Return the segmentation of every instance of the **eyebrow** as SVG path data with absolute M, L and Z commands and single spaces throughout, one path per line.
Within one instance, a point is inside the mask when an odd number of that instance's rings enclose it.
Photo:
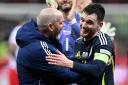
M 90 18 L 87 20 L 83 17 L 81 17 L 82 20 L 89 21 L 89 20 L 95 22 L 93 23 L 97 22 L 97 20 Z
M 88 14 L 84 12 L 81 13 L 81 18 L 79 19 L 87 20 L 85 18 L 89 15 L 90 14 Z M 91 20 L 95 23 L 98 21 L 95 19 L 93 19 L 89 17 L 88 21 L 89 20 Z
M 94 23 L 98 21 L 94 19 L 89 19 L 86 21 L 90 21 L 89 20 L 94 22 Z

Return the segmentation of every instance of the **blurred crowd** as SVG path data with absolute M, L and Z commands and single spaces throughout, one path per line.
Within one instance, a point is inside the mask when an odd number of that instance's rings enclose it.
M 0 2 L 4 2 L 15 3 L 45 3 L 45 0 L 0 0 Z

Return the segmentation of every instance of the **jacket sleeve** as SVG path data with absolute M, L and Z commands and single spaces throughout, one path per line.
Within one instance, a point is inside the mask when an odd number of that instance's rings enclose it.
M 60 80 L 60 82 L 70 83 L 75 82 L 79 80 L 79 78 L 81 78 L 80 74 L 78 74 L 69 70 L 70 69 L 60 67 L 58 66 L 48 64 L 45 58 L 49 52 L 52 53 L 53 53 L 55 49 L 53 50 L 47 47 L 46 42 L 43 46 L 45 47 L 42 47 L 40 43 L 33 43 L 31 44 L 25 48 L 27 53 L 27 56 L 30 56 L 28 57 L 26 57 L 23 61 L 24 64 L 28 66 L 27 67 L 32 69 L 45 76 L 42 77 L 44 77 L 51 78 Z

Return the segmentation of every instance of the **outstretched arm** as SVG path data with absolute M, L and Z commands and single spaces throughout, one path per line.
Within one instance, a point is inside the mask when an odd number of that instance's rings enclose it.
M 81 13 L 83 9 L 87 6 L 92 3 L 92 0 L 77 0 L 76 8 L 74 8 L 78 11 L 77 12 Z
M 72 61 L 73 60 L 69 60 L 68 57 L 67 59 L 65 55 L 60 52 L 57 53 L 59 54 L 51 54 L 47 56 L 49 57 L 46 57 L 46 61 L 47 60 L 49 64 L 52 64 L 64 67 L 66 67 L 70 68 L 76 72 L 81 73 L 83 75 L 89 75 L 93 76 L 98 77 L 103 74 L 105 68 L 107 64 L 107 63 L 101 60 L 97 59 L 93 61 L 86 64 L 77 63 Z M 102 56 L 106 57 L 106 58 L 108 62 L 108 55 L 107 57 L 104 53 Z
M 72 7 L 67 17 L 68 20 L 70 21 L 74 20 L 72 19 L 76 17 L 74 15 L 76 4 L 76 0 L 73 0 L 72 3 Z

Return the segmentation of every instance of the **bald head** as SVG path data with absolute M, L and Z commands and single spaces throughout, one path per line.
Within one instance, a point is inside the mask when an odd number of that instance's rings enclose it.
M 46 26 L 50 23 L 54 23 L 58 20 L 57 19 L 58 14 L 59 16 L 63 14 L 62 13 L 56 9 L 54 8 L 44 8 L 44 10 L 43 8 L 37 17 L 37 25 L 40 26 Z

